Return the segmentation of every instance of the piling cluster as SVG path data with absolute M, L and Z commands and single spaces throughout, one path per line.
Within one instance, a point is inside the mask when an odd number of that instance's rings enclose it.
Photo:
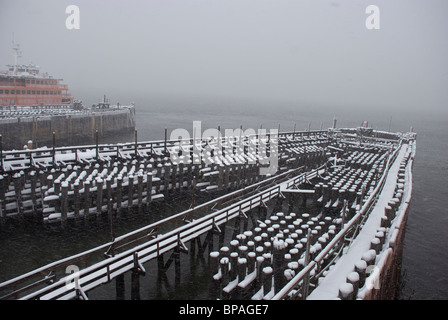
M 341 162 L 336 162 L 336 166 L 332 159 L 328 163 L 328 169 L 325 174 L 319 177 L 314 186 L 315 191 L 314 200 L 316 207 L 322 209 L 325 215 L 332 214 L 338 214 L 344 205 L 344 201 L 346 201 L 347 219 L 353 216 L 356 211 L 357 206 L 361 205 L 364 198 L 372 192 L 383 172 L 386 159 L 386 152 L 379 150 L 370 150 L 370 148 L 360 147 L 354 148 L 349 146 L 344 153 L 339 155 L 339 159 L 345 159 Z
M 221 299 L 236 299 L 269 300 L 290 280 L 298 273 L 318 254 L 340 229 L 341 219 L 334 219 L 330 217 L 314 216 L 308 213 L 297 214 L 292 212 L 288 214 L 277 212 L 264 221 L 259 221 L 257 226 L 252 230 L 248 230 L 238 235 L 230 242 L 230 246 L 223 246 L 219 250 L 210 253 L 212 277 L 213 281 L 212 285 L 215 297 Z M 330 261 L 334 251 L 327 256 Z
M 380 255 L 389 248 L 393 248 L 394 242 L 385 240 L 392 237 L 391 236 L 394 231 L 393 221 L 397 216 L 400 206 L 403 201 L 403 197 L 406 175 L 406 170 L 411 154 L 411 148 L 408 148 L 406 154 L 400 163 L 400 165 L 395 182 L 395 186 L 393 195 L 384 208 L 384 214 L 380 220 L 380 224 L 377 229 L 375 235 L 370 242 L 370 248 L 364 253 L 359 261 L 355 263 L 353 270 L 346 276 L 346 283 L 340 285 L 338 297 L 343 300 L 351 300 L 359 298 L 359 293 L 371 290 L 380 290 L 380 282 L 385 283 L 379 277 L 381 271 L 377 265 Z
M 362 147 L 340 146 L 339 158 L 345 160 L 339 165 L 333 165 L 331 159 L 325 172 L 317 177 L 314 186 L 314 213 L 303 213 L 299 216 L 295 213 L 286 214 L 279 212 L 261 222 L 252 230 L 245 231 L 230 242 L 230 246 L 225 246 L 210 254 L 215 296 L 220 299 L 271 299 L 290 280 L 318 255 L 362 205 L 365 198 L 371 194 L 383 172 L 387 153 L 383 150 L 372 150 Z M 315 274 L 338 255 L 345 239 L 342 239 L 339 245 L 334 246 L 311 274 L 301 282 L 300 287 L 288 293 L 296 298 L 306 298 L 307 292 L 317 285 L 320 275 Z
M 264 165 L 267 155 L 258 153 L 246 145 L 236 145 L 230 154 L 213 146 L 206 149 L 204 143 L 199 147 L 208 151 L 210 161 L 206 163 L 200 159 L 196 159 L 192 143 L 187 146 L 192 158 L 188 161 L 173 162 L 171 153 L 179 150 L 173 143 L 163 144 L 159 143 L 157 148 L 150 143 L 129 144 L 129 146 L 97 146 L 95 150 L 80 147 L 75 150 L 61 150 L 61 154 L 56 153 L 56 148 L 41 151 L 13 154 L 2 153 L 2 162 L 13 161 L 17 170 L 5 171 L 0 177 L 0 218 L 33 215 L 41 216 L 44 222 L 65 222 L 67 219 L 100 215 L 111 211 L 118 213 L 123 210 L 148 206 L 152 201 L 167 199 L 174 193 L 186 191 L 193 192 L 225 192 L 241 188 L 259 181 L 265 177 L 260 174 L 260 167 Z M 302 164 L 311 167 L 320 165 L 325 159 L 325 147 L 329 142 L 324 134 L 310 135 L 298 134 L 279 136 L 278 161 L 278 173 Z

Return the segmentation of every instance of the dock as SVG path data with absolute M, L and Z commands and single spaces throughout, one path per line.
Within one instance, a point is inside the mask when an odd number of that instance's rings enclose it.
M 41 210 L 43 223 L 55 223 L 63 227 L 71 220 L 91 221 L 90 217 L 105 216 L 112 220 L 124 210 L 135 208 L 149 209 L 152 201 L 167 201 L 175 192 L 212 193 L 217 197 L 204 203 L 193 203 L 189 209 L 119 237 L 91 250 L 55 262 L 0 284 L 0 296 L 5 299 L 88 299 L 89 291 L 114 281 L 118 298 L 124 295 L 124 274 L 132 274 L 131 298 L 139 299 L 139 279 L 147 274 L 146 267 L 150 261 L 157 261 L 158 272 L 165 273 L 174 264 L 175 282 L 180 281 L 182 255 L 201 256 L 208 260 L 210 279 L 210 299 L 286 300 L 295 299 L 367 299 L 392 297 L 396 283 L 407 211 L 412 192 L 412 165 L 415 154 L 415 133 L 395 134 L 371 130 L 367 128 L 341 129 L 332 128 L 328 130 L 279 133 L 270 140 L 278 144 L 278 169 L 275 175 L 260 176 L 258 170 L 264 160 L 232 162 L 217 148 L 215 162 L 208 164 L 169 165 L 169 153 L 179 151 L 180 142 L 167 140 L 117 145 L 94 145 L 84 149 L 58 148 L 39 154 L 35 150 L 18 153 L 2 152 L 2 219 L 25 216 Z M 254 149 L 243 143 L 241 154 L 249 157 Z M 80 266 L 71 275 L 66 274 L 67 266 Z M 185 143 L 192 152 L 193 139 Z M 24 203 L 34 205 L 31 210 Z

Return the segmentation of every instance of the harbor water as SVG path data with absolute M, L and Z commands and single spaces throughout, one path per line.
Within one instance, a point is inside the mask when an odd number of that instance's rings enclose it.
M 136 101 L 136 127 L 139 141 L 162 140 L 166 128 L 169 136 L 174 129 L 183 128 L 192 134 L 194 121 L 201 121 L 202 132 L 208 128 L 235 129 L 241 126 L 245 129 L 252 128 L 279 129 L 285 131 L 327 128 L 332 126 L 335 115 L 338 127 L 360 126 L 365 119 L 373 129 L 407 132 L 412 126 L 417 135 L 417 151 L 413 173 L 413 194 L 407 223 L 403 254 L 402 273 L 397 299 L 448 299 L 448 278 L 444 269 L 448 263 L 448 251 L 444 248 L 448 243 L 448 207 L 444 202 L 448 197 L 448 118 L 446 112 L 439 115 L 382 112 L 356 113 L 317 106 L 299 106 L 287 103 L 215 101 L 206 100 L 162 98 Z M 45 227 L 33 221 L 29 221 L 24 224 L 10 223 L 3 225 L 0 231 L 0 282 L 4 281 L 49 263 L 110 241 L 110 229 L 107 223 L 63 230 Z M 150 285 L 148 281 L 142 281 L 142 299 L 207 299 L 207 270 L 203 261 L 194 261 L 195 268 L 188 267 L 182 283 L 174 291 L 169 272 L 165 278 L 157 276 L 157 262 L 151 262 L 146 266 L 147 274 L 145 278 L 155 278 Z M 186 209 L 190 204 L 187 199 L 178 199 L 153 210 L 152 214 L 129 216 L 116 223 L 114 232 L 116 236 L 126 233 L 161 218 Z M 115 285 L 110 284 L 94 290 L 89 296 L 94 299 L 115 299 Z M 105 139 L 101 143 L 133 142 L 134 133 L 126 133 Z M 182 268 L 187 268 L 185 263 Z

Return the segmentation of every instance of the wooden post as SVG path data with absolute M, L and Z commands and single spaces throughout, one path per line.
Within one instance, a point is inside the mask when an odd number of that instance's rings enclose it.
M 138 207 L 141 208 L 143 199 L 142 193 L 143 195 L 143 176 L 142 174 L 138 174 L 138 187 L 137 191 Z
M 308 229 L 307 239 L 306 248 L 304 259 L 304 266 L 307 266 L 309 262 L 310 254 L 311 231 L 312 230 Z M 304 276 L 303 280 L 302 289 L 302 299 L 305 301 L 308 295 L 308 294 L 310 274 L 308 273 Z
M 359 260 L 359 261 L 355 263 L 355 272 L 357 272 L 359 276 L 359 284 L 358 282 L 359 288 L 360 288 L 364 286 L 366 277 L 367 265 L 366 261 L 364 260 Z
M 116 277 L 116 299 L 119 300 L 124 300 L 125 298 L 125 287 L 124 274 L 121 274 Z
M 84 183 L 84 216 L 85 220 L 87 220 L 90 209 L 90 186 L 91 182 L 88 180 L 87 179 Z
M 122 183 L 123 181 L 122 176 L 118 176 L 117 179 L 116 197 L 117 205 L 117 212 L 121 212 L 120 211 L 122 204 Z
M 184 174 L 184 163 L 182 162 L 180 162 L 178 167 L 179 169 L 179 180 L 178 178 L 179 184 L 179 190 L 181 191 L 183 190 Z
M 152 199 L 152 172 L 147 172 L 147 202 L 148 204 L 151 203 Z
M 99 177 L 96 181 L 97 185 L 97 215 L 101 215 L 102 210 L 103 194 L 103 180 L 100 178 Z
M 263 280 L 262 278 L 263 288 L 263 296 L 264 296 L 270 292 L 272 288 L 272 280 L 273 268 L 268 266 L 269 267 L 264 267 L 262 271 L 263 272 L 262 274 Z M 274 283 L 275 285 L 275 281 L 274 279 Z
M 111 241 L 114 241 L 115 239 L 114 229 L 113 222 L 113 200 L 112 198 L 108 198 L 108 215 L 110 226 L 110 231 Z M 114 256 L 114 253 L 112 249 L 112 256 Z
M 222 273 L 221 283 L 224 288 L 228 283 L 229 281 L 229 258 L 227 257 L 223 257 L 220 261 L 221 275 Z
M 134 270 L 131 273 L 131 300 L 140 300 L 140 275 L 138 271 Z
M 80 198 L 79 191 L 80 187 L 79 182 L 75 182 L 73 186 L 74 188 L 74 216 L 75 218 L 79 218 L 80 202 Z
M 353 300 L 354 290 L 354 288 L 352 284 L 350 283 L 345 283 L 339 287 L 339 292 L 338 297 L 342 300 Z
M 275 293 L 279 292 L 284 285 L 283 266 L 283 260 L 284 258 L 287 245 L 283 240 L 279 240 L 275 239 L 273 245 L 273 270 Z
M 170 167 L 171 167 L 169 163 L 165 163 L 164 166 L 164 192 L 166 196 L 168 193 L 170 181 Z
M 33 171 L 30 173 L 31 177 L 31 198 L 33 205 L 33 210 L 35 211 L 37 207 L 37 199 L 36 195 L 37 181 L 37 176 L 38 172 L 37 171 Z
M 67 218 L 68 206 L 68 192 L 69 186 L 67 182 L 63 182 L 62 184 L 61 201 L 61 216 L 62 224 L 65 228 Z
M 359 283 L 360 277 L 358 273 L 354 271 L 350 273 L 349 274 L 347 277 L 347 283 L 349 283 L 353 285 L 353 299 L 355 299 L 359 288 Z
M 131 209 L 133 205 L 133 198 L 134 176 L 132 175 L 131 174 L 128 178 L 128 208 Z

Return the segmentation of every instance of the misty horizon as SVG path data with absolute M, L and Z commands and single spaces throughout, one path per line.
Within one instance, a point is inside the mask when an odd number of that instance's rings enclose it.
M 137 108 L 163 109 L 170 105 L 177 108 L 201 108 L 213 112 L 223 108 L 255 110 L 269 114 L 269 109 L 283 107 L 311 113 L 317 109 L 336 114 L 385 112 L 384 119 L 402 114 L 447 114 L 448 52 L 446 33 L 448 23 L 443 15 L 448 6 L 444 1 L 431 1 L 431 6 L 422 1 L 330 1 L 199 1 L 94 1 L 22 0 L 16 1 L 4 0 L 0 5 L 0 70 L 13 63 L 12 39 L 20 45 L 22 53 L 19 63 L 35 63 L 55 78 L 62 78 L 73 96 L 89 106 L 106 96 L 114 103 L 136 103 Z M 366 7 L 374 3 L 380 10 L 381 26 L 380 30 L 368 30 L 365 25 Z M 80 11 L 80 30 L 66 29 L 66 6 L 76 4 Z M 149 104 L 153 101 L 171 101 L 162 105 Z

